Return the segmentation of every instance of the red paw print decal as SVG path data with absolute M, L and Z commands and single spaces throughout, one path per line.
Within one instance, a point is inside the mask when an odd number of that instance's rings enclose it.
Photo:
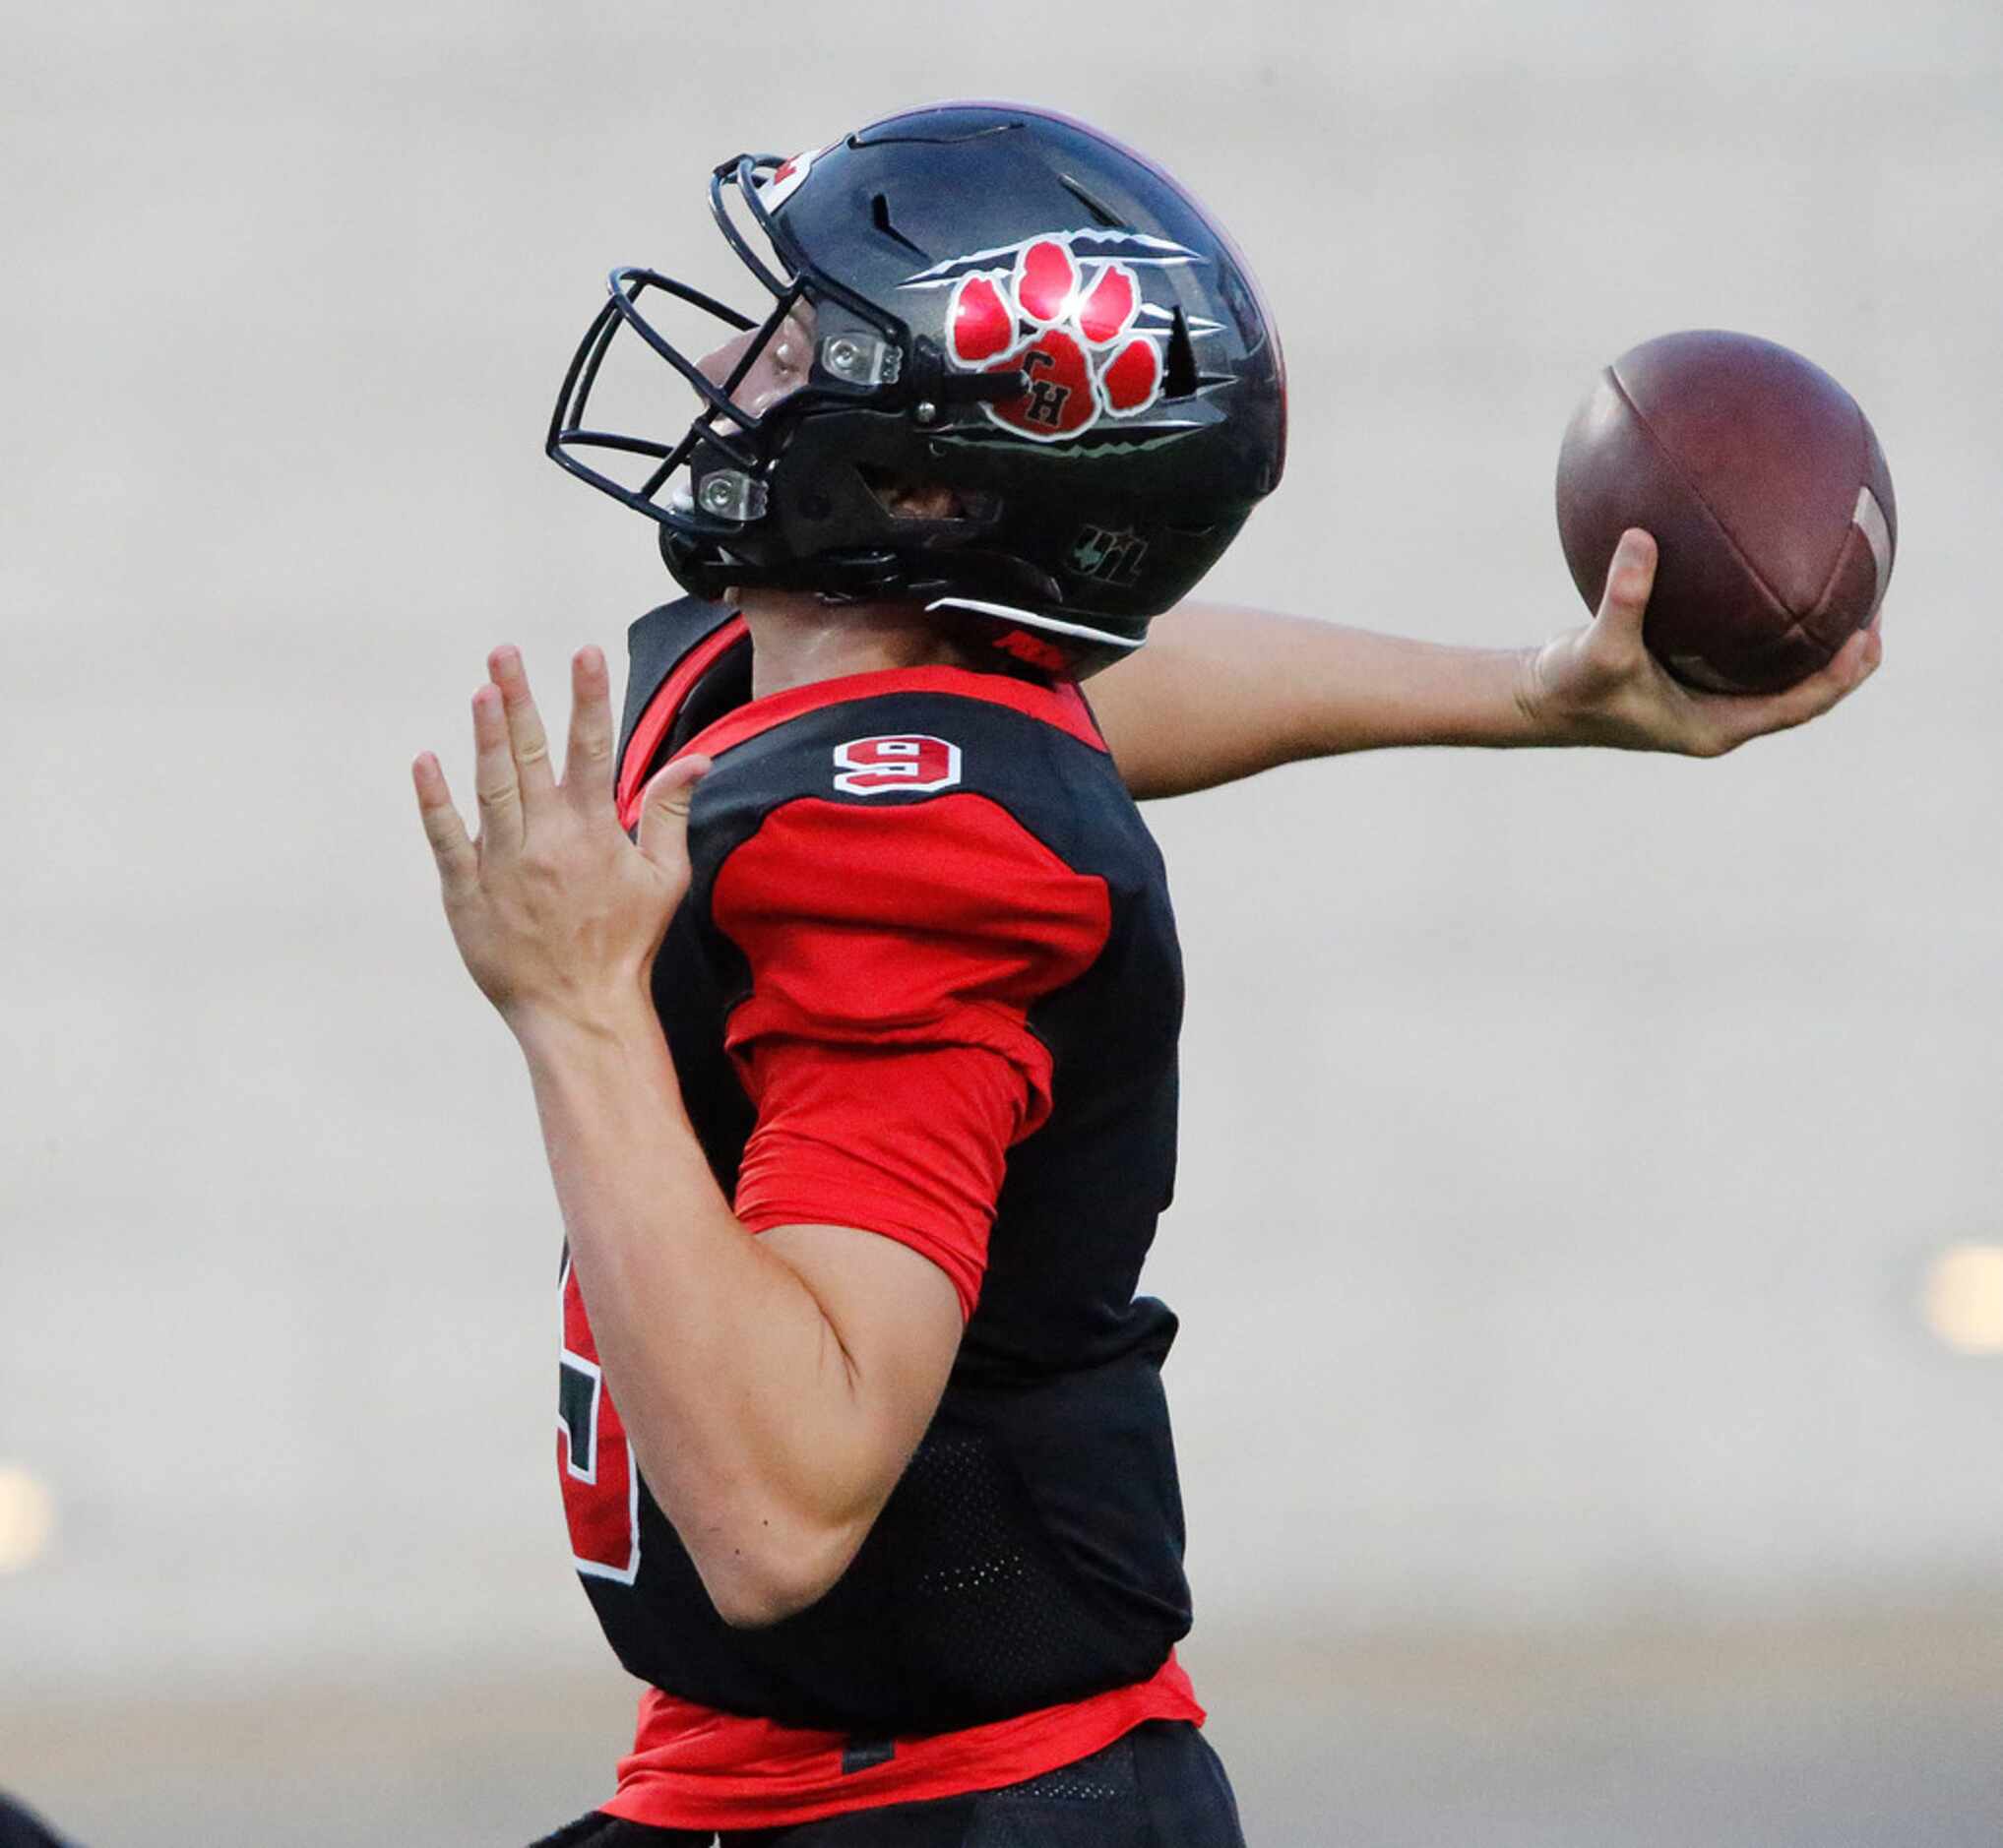
M 1114 258 L 1080 257 L 1069 235 L 1048 234 L 991 256 L 1013 260 L 1009 267 L 963 271 L 952 283 L 946 316 L 946 340 L 950 363 L 961 371 L 1020 372 L 1028 376 L 1027 390 L 1018 398 L 982 405 L 989 418 L 1007 430 L 1041 443 L 1074 440 L 1104 417 L 1127 418 L 1153 407 L 1161 395 L 1164 359 L 1157 339 L 1135 328 L 1145 304 L 1135 268 Z

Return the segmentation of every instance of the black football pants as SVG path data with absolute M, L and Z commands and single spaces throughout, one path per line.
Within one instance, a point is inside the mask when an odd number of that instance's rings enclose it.
M 1144 1724 L 1099 1753 L 1060 1769 L 1004 1789 L 923 1802 L 892 1805 L 784 1827 L 712 1834 L 636 1824 L 594 1813 L 536 1844 L 533 1848 L 710 1848 L 713 1840 L 721 1848 L 1245 1848 L 1235 1805 L 1222 1765 L 1194 1725 L 1158 1720 Z

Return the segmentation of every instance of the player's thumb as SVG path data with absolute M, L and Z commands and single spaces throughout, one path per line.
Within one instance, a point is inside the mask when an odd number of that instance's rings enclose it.
M 687 830 L 695 787 L 711 768 L 711 759 L 699 756 L 677 758 L 654 775 L 646 787 L 639 820 L 638 844 L 645 856 L 663 872 L 684 886 L 688 877 Z
M 1597 616 L 1599 622 L 1640 637 L 1647 604 L 1653 588 L 1659 552 L 1652 534 L 1639 527 L 1629 527 L 1622 534 L 1609 565 Z

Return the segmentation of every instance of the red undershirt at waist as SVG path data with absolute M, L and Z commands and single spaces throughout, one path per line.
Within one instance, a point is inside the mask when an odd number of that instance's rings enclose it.
M 962 1731 L 896 1740 L 891 1748 L 865 1746 L 842 1733 L 798 1729 L 710 1709 L 649 1688 L 641 1698 L 635 1749 L 618 1766 L 618 1794 L 601 1809 L 613 1817 L 660 1827 L 724 1830 L 796 1824 L 840 1813 L 1000 1788 L 1088 1757 L 1150 1719 L 1205 1721 L 1188 1678 L 1172 1653 L 1148 1681 Z

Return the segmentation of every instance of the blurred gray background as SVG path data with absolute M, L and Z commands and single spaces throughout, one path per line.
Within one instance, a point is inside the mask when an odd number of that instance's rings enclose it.
M 729 277 L 700 197 L 706 168 L 740 149 L 813 146 L 893 107 L 966 92 L 1046 100 L 1158 154 L 1237 231 L 1278 310 L 1294 381 L 1291 472 L 1207 589 L 1438 640 L 1520 645 L 1580 619 L 1549 512 L 1557 437 L 1596 366 L 1643 337 L 1693 324 L 1749 329 L 1806 350 L 1859 396 L 1890 454 L 1903 521 L 1884 672 L 1830 721 L 1711 765 L 1587 754 L 1399 754 L 1302 768 L 1160 809 L 1191 973 L 1183 1183 L 1150 1279 L 1186 1317 L 1172 1371 L 1200 1610 L 1190 1660 L 1259 1848 L 1287 1844 L 1987 1844 L 2003 1841 L 2003 1374 L 1981 1252 L 2003 1244 L 1997 552 L 2003 215 L 2003 13 L 1989 0 L 1483 4 L 732 8 L 7 1 L 0 72 L 0 1779 L 94 1844 L 519 1843 L 607 1794 L 633 1701 L 570 1576 L 551 1462 L 556 1221 L 518 1057 L 456 964 L 407 792 L 409 755 L 433 745 L 466 781 L 465 704 L 491 642 L 520 641 L 542 679 L 667 592 L 645 523 L 563 479 L 538 451 L 559 372 L 615 260 Z

